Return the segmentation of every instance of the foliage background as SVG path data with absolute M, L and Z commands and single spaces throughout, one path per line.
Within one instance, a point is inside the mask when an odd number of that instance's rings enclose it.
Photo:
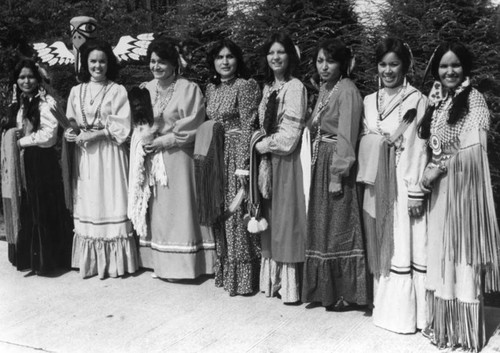
M 7 0 L 0 3 L 0 114 L 4 114 L 9 97 L 8 87 L 9 75 L 20 51 L 29 55 L 29 43 L 63 41 L 70 45 L 69 20 L 76 15 L 87 15 L 95 17 L 99 24 L 99 35 L 112 43 L 117 43 L 120 36 L 127 34 L 135 35 L 149 32 L 162 33 L 185 41 L 188 45 L 188 57 L 190 64 L 184 75 L 200 84 L 203 89 L 209 76 L 205 59 L 206 53 L 213 42 L 222 37 L 229 37 L 241 45 L 255 77 L 260 81 L 263 76 L 262 56 L 259 49 L 268 34 L 275 30 L 286 30 L 301 49 L 301 68 L 300 77 L 309 89 L 313 101 L 315 92 L 309 81 L 314 70 L 312 58 L 317 42 L 327 36 L 340 36 L 356 53 L 357 68 L 353 78 L 364 96 L 376 89 L 376 64 L 373 58 L 373 49 L 380 38 L 387 36 L 399 37 L 409 43 L 415 58 L 413 83 L 426 94 L 431 82 L 421 83 L 429 56 L 441 40 L 457 39 L 467 44 L 476 57 L 473 83 L 485 95 L 492 114 L 489 154 L 493 185 L 498 211 L 500 203 L 500 73 L 500 7 L 487 0 L 364 0 L 364 6 L 369 7 L 377 16 L 367 19 L 354 10 L 354 1 L 344 0 L 167 0 Z M 75 83 L 73 67 L 51 67 L 52 84 L 63 101 Z M 124 64 L 120 82 L 128 87 L 150 79 L 148 66 L 144 63 Z

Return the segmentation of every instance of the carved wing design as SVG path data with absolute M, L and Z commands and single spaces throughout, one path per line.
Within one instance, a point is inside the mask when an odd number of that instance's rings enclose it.
M 45 43 L 34 43 L 33 47 L 37 52 L 40 59 L 43 63 L 47 63 L 49 66 L 60 65 L 64 65 L 73 64 L 75 60 L 74 55 L 67 47 L 62 41 L 57 41 L 52 44 L 48 45 Z
M 115 55 L 119 61 L 139 61 L 141 57 L 145 57 L 147 53 L 147 49 L 149 45 L 154 38 L 154 33 L 144 33 L 146 34 L 141 34 L 136 37 L 130 36 L 131 35 L 122 36 L 119 40 L 118 44 L 114 47 L 113 51 Z

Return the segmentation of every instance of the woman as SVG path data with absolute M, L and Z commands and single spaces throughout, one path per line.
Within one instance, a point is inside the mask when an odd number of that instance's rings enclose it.
M 151 97 L 155 122 L 159 127 L 156 138 L 143 146 L 144 150 L 153 160 L 153 167 L 149 173 L 154 173 L 153 191 L 148 205 L 148 234 L 140 239 L 140 258 L 142 266 L 153 269 L 153 276 L 168 279 L 191 279 L 203 274 L 214 274 L 215 245 L 210 228 L 200 226 L 198 222 L 194 175 L 193 149 L 196 130 L 205 120 L 204 98 L 198 85 L 179 76 L 180 58 L 174 43 L 169 40 L 160 38 L 154 40 L 148 47 L 147 56 L 154 79 L 146 84 Z
M 71 218 L 65 206 L 61 170 L 56 149 L 58 122 L 52 111 L 56 106 L 56 101 L 47 93 L 42 85 L 43 79 L 38 66 L 33 60 L 23 59 L 15 67 L 13 73 L 14 92 L 8 120 L 3 122 L 2 151 L 2 192 L 6 222 L 6 232 L 9 239 L 9 259 L 18 270 L 31 269 L 32 273 L 39 275 L 49 272 L 57 267 L 69 268 L 71 256 Z
M 479 351 L 485 343 L 482 288 L 486 291 L 500 291 L 500 261 L 499 256 L 500 244 L 498 227 L 495 213 L 487 154 L 487 132 L 489 128 L 490 116 L 484 97 L 471 86 L 472 55 L 462 43 L 449 42 L 439 45 L 430 62 L 431 73 L 436 80 L 429 96 L 430 104 L 419 131 L 422 138 L 429 139 L 429 146 L 432 151 L 432 158 L 425 170 L 422 180 L 423 189 L 431 193 L 428 220 L 429 237 L 428 256 L 428 270 L 426 284 L 429 312 L 427 327 L 423 333 L 440 347 L 461 345 L 464 350 Z
M 373 322 L 378 326 L 399 333 L 412 333 L 425 326 L 425 292 L 424 285 L 426 269 L 426 219 L 423 215 L 424 211 L 424 195 L 419 183 L 426 161 L 425 141 L 417 136 L 417 126 L 425 112 L 426 100 L 424 96 L 407 82 L 406 76 L 412 64 L 412 56 L 409 47 L 399 39 L 387 38 L 378 45 L 375 50 L 380 87 L 378 91 L 365 97 L 363 129 L 359 153 L 359 171 L 357 180 L 365 184 L 363 208 L 369 267 L 374 276 L 374 297 Z
M 85 278 L 97 274 L 101 279 L 107 276 L 114 277 L 135 272 L 138 267 L 136 243 L 133 237 L 131 224 L 127 216 L 127 186 L 128 160 L 126 147 L 122 144 L 126 141 L 130 131 L 130 108 L 125 87 L 114 82 L 118 75 L 118 64 L 109 44 L 99 41 L 89 41 L 83 46 L 79 78 L 82 83 L 72 88 L 68 100 L 67 117 L 76 121 L 79 129 L 69 128 L 65 133 L 66 141 L 75 143 L 74 164 L 76 170 L 73 184 L 75 236 L 73 247 L 72 265 L 79 269 L 81 276 Z
M 300 162 L 301 136 L 304 127 L 307 101 L 307 93 L 303 84 L 293 75 L 299 63 L 299 58 L 292 41 L 288 35 L 280 32 L 271 35 L 263 47 L 266 58 L 266 82 L 263 92 L 263 98 L 259 107 L 259 116 L 260 126 L 267 134 L 254 146 L 259 154 L 267 154 L 270 160 L 270 169 L 272 196 L 263 202 L 263 215 L 268 220 L 269 228 L 261 234 L 262 254 L 260 277 L 260 289 L 267 296 L 280 296 L 284 303 L 298 303 L 300 299 L 300 287 L 302 266 L 305 256 L 306 210 L 301 161 Z M 262 190 L 267 197 L 268 191 Z
M 335 311 L 346 311 L 352 304 L 365 305 L 367 301 L 365 256 L 359 205 L 353 168 L 356 158 L 355 152 L 363 108 L 361 95 L 352 81 L 348 78 L 352 58 L 350 49 L 339 39 L 326 39 L 319 44 L 315 59 L 317 72 L 322 82 L 317 102 L 312 114 L 312 128 L 314 137 L 312 179 L 307 221 L 308 227 L 302 301 L 307 302 L 319 302 L 324 306 Z
M 254 80 L 247 80 L 247 72 L 240 47 L 227 38 L 216 43 L 208 54 L 207 60 L 212 76 L 211 82 L 207 85 L 206 96 L 208 117 L 223 124 L 225 132 L 224 154 L 225 204 L 225 209 L 229 210 L 231 204 L 240 189 L 246 189 L 249 169 L 249 147 L 253 124 L 257 116 L 260 97 L 260 91 L 257 84 Z M 255 234 L 249 233 L 243 221 L 244 211 L 240 207 L 225 220 L 221 221 L 217 243 L 217 261 L 215 281 L 216 286 L 223 287 L 232 296 L 237 295 L 251 294 L 257 289 L 260 263 L 260 238 Z

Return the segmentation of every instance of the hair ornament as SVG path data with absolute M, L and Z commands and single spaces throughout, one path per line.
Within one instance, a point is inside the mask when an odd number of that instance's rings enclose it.
M 437 51 L 440 47 L 440 45 L 438 45 L 434 50 L 432 53 L 425 70 L 424 75 L 423 77 L 421 86 L 425 85 L 424 84 L 430 69 L 436 53 Z
M 352 54 L 350 59 L 349 60 L 347 68 L 347 76 L 349 77 L 353 71 L 355 67 L 356 63 L 356 59 L 354 54 Z
M 17 84 L 15 84 L 17 83 L 13 84 L 12 103 L 12 104 L 16 104 L 18 102 L 17 91 Z
M 294 45 L 297 56 L 299 60 L 301 59 L 301 55 L 300 48 L 299 49 L 298 45 Z
M 37 61 L 35 64 L 35 65 L 37 68 L 39 74 L 42 79 L 45 83 L 50 83 L 50 78 L 48 73 L 46 69 L 41 66 Z
M 413 74 L 414 66 L 414 56 L 412 51 L 408 43 L 407 42 L 403 42 L 403 44 L 407 49 L 410 55 L 410 62 L 409 69 L 408 71 L 412 73 L 410 74 Z

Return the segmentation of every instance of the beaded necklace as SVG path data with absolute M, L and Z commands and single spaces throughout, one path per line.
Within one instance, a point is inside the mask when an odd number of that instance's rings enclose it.
M 384 98 L 385 92 L 383 88 L 377 92 L 376 102 L 377 108 L 377 112 L 378 114 L 376 123 L 377 127 L 377 131 L 378 131 L 380 135 L 385 135 L 381 127 L 381 121 L 383 120 L 382 116 L 384 111 L 399 94 L 400 96 L 398 104 L 397 102 L 398 108 L 398 123 L 400 123 L 402 118 L 402 105 L 407 87 L 407 85 L 403 85 L 401 90 L 397 93 L 389 100 L 384 107 Z
M 164 99 L 160 100 L 161 94 L 159 88 L 159 82 L 158 80 L 156 85 L 155 92 L 155 97 L 153 105 L 154 110 L 156 111 L 155 116 L 156 118 L 161 117 L 161 116 L 169 103 L 173 96 L 174 91 L 177 79 L 178 78 L 174 78 L 174 79 L 167 88 L 165 92 L 166 92 Z M 157 107 L 157 105 L 159 101 L 159 105 Z
M 93 120 L 89 125 L 86 114 L 85 107 L 85 101 L 88 87 L 89 83 L 82 84 L 80 88 L 80 104 L 83 122 L 83 126 L 84 130 L 89 130 L 93 128 L 95 123 L 97 123 L 96 126 L 97 129 L 102 129 L 104 126 L 101 120 L 101 109 L 105 96 L 109 90 L 107 89 L 108 81 L 105 81 L 103 92 L 100 102 L 96 109 Z M 111 83 L 110 87 L 114 84 Z M 81 91 L 83 87 L 83 92 Z M 96 95 L 94 99 L 98 96 Z M 93 105 L 93 102 L 90 103 Z
M 331 97 L 338 89 L 341 80 L 340 78 L 330 91 L 327 97 L 321 100 L 319 104 L 314 118 L 312 123 L 317 122 L 317 128 L 313 145 L 312 165 L 314 165 L 316 162 L 319 150 L 319 143 L 321 139 L 321 114 L 324 109 L 328 104 Z M 325 87 L 323 92 L 327 91 L 326 89 L 326 84 L 322 87 Z

